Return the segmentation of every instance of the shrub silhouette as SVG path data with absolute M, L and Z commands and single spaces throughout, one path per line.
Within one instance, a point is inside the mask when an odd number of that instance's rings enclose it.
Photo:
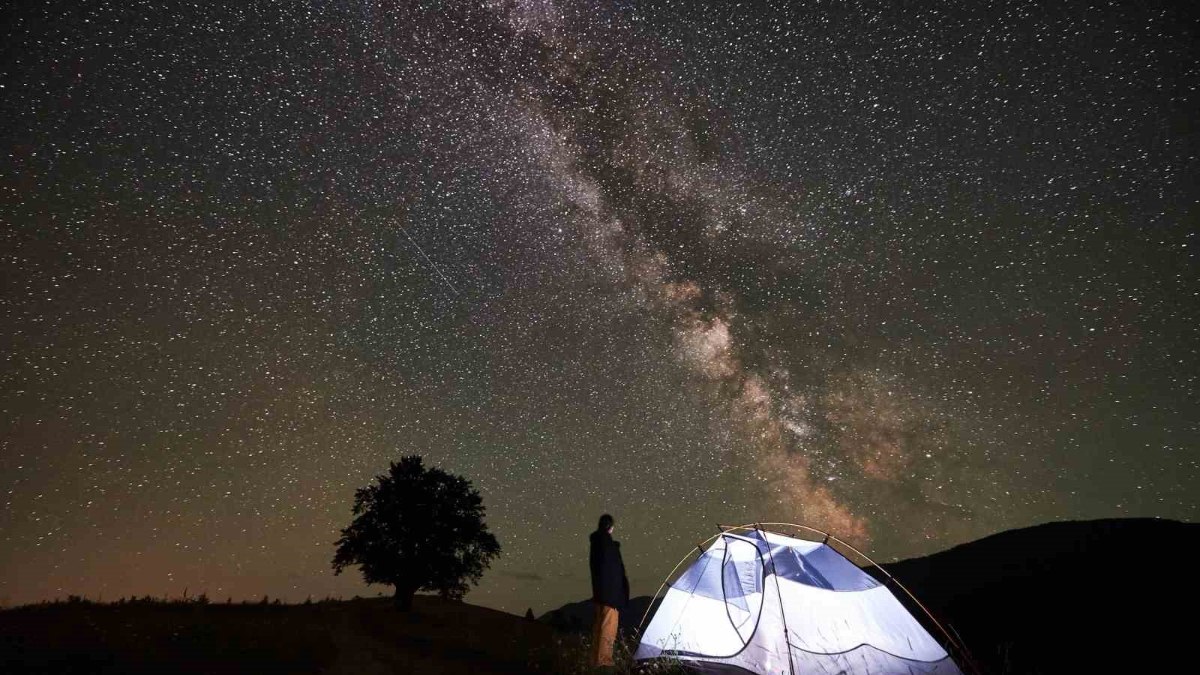
M 376 476 L 377 483 L 356 490 L 352 524 L 342 531 L 333 562 L 335 576 L 351 565 L 358 565 L 367 584 L 393 585 L 396 606 L 404 611 L 411 608 L 413 596 L 418 591 L 436 591 L 445 598 L 460 600 L 500 553 L 500 545 L 484 523 L 484 510 L 481 497 L 468 480 L 435 468 L 424 468 L 421 456 L 408 456 L 391 463 L 388 474 Z

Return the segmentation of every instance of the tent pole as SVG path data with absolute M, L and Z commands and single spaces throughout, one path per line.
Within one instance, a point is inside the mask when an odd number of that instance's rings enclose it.
M 755 524 L 755 529 L 763 535 L 763 542 L 767 546 L 772 568 L 772 576 L 775 580 L 777 591 L 777 597 L 781 614 L 781 618 L 785 635 L 785 644 L 789 666 L 789 674 L 795 675 L 794 665 L 791 652 L 790 635 L 786 621 L 786 615 L 782 601 L 782 596 L 777 571 L 774 564 L 773 555 L 770 544 L 766 539 L 765 534 L 760 524 Z

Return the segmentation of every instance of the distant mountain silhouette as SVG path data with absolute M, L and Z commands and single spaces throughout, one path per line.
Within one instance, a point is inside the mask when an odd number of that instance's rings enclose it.
M 573 632 L 590 632 L 593 621 L 594 606 L 591 599 L 568 604 L 544 614 L 537 619 L 542 622 L 550 625 L 559 630 Z M 632 635 L 635 631 L 651 603 L 651 596 L 639 596 L 630 599 L 629 604 L 619 612 L 619 632 Z
M 1194 626 L 1199 597 L 1190 568 L 1200 541 L 1200 524 L 1151 519 L 1056 522 L 1000 533 L 928 556 L 883 565 L 943 624 L 958 634 L 978 665 L 987 673 L 1173 672 L 1171 665 L 1182 655 L 1184 632 Z M 590 601 L 581 601 L 544 614 L 539 620 L 564 631 L 590 631 L 593 609 Z M 621 629 L 632 633 L 650 602 L 649 596 L 636 597 L 621 615 Z M 897 594 L 917 616 L 919 611 L 897 590 Z M 867 569 L 880 578 L 879 570 Z
M 928 556 L 883 565 L 938 618 L 955 629 L 984 670 L 997 673 L 1148 672 L 1174 671 L 1169 667 L 1182 652 L 1183 631 L 1194 625 L 1198 596 L 1190 567 L 1200 540 L 1200 524 L 1148 519 L 1055 522 L 1001 533 Z

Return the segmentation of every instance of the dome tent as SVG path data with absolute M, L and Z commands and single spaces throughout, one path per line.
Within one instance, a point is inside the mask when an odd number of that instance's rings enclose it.
M 670 583 L 650 623 L 642 633 L 633 659 L 640 664 L 671 660 L 703 671 L 793 675 L 801 673 L 914 674 L 960 675 L 962 671 L 942 645 L 921 625 L 888 588 L 893 582 L 881 583 L 830 546 L 830 539 L 858 552 L 830 535 L 801 526 L 773 523 L 816 533 L 824 538 L 820 543 L 787 536 L 753 525 L 727 528 L 697 548 L 701 554 Z

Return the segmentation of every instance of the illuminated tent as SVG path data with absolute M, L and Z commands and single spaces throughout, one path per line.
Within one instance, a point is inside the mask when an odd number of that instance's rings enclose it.
M 703 671 L 794 675 L 802 673 L 906 674 L 958 674 L 962 672 L 948 653 L 895 597 L 886 583 L 880 583 L 828 544 L 803 540 L 748 526 L 723 531 L 670 585 L 641 637 L 634 661 L 677 661 Z

